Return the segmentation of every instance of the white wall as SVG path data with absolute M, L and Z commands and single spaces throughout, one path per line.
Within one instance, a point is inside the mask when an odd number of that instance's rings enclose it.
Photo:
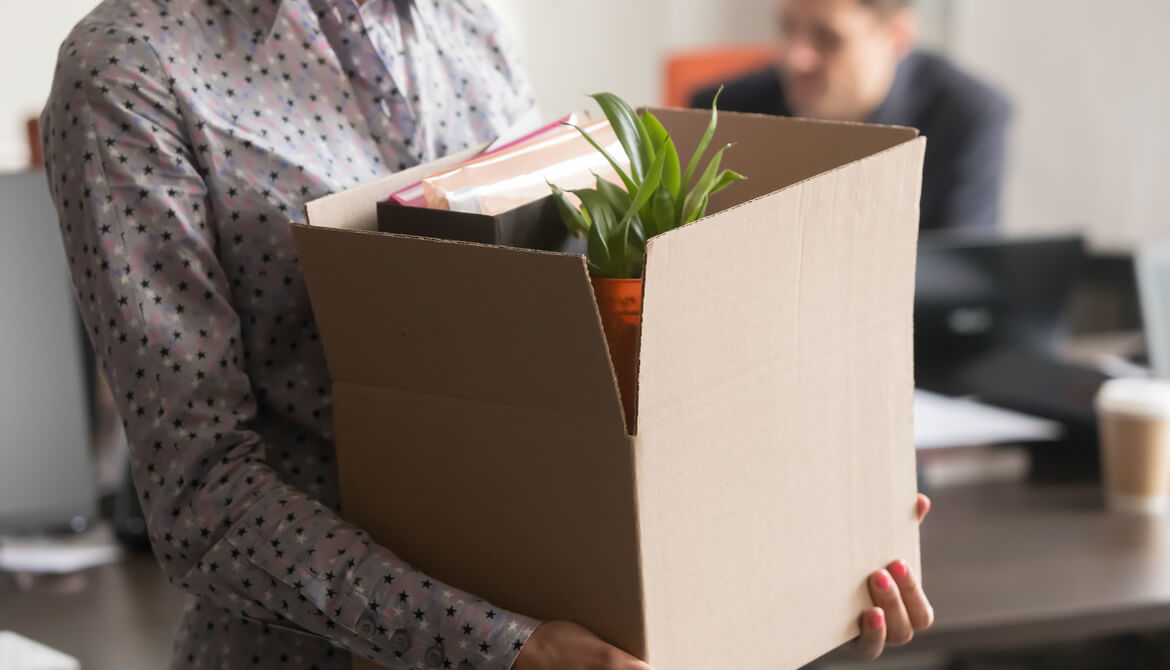
M 635 104 L 661 103 L 664 65 L 671 50 L 694 46 L 762 42 L 770 40 L 774 32 L 773 0 L 590 0 L 490 0 L 507 22 L 537 92 L 538 101 L 547 116 L 583 108 L 586 94 L 603 90 L 615 92 Z
M 1013 99 L 1016 111 L 1005 216 L 1009 230 L 1026 234 L 1085 229 L 1098 248 L 1130 248 L 1140 240 L 1170 237 L 1170 77 L 1165 70 L 1170 62 L 1170 3 L 1165 0 L 1127 0 L 1120 4 L 1092 0 L 959 0 L 954 3 L 952 53 L 961 61 L 1005 90 Z
M 58 48 L 74 24 L 97 4 L 97 0 L 0 0 L 3 16 L 0 26 L 0 80 L 4 93 L 0 101 L 0 170 L 20 169 L 27 165 L 28 153 L 25 126 L 27 118 L 38 115 L 48 95 Z

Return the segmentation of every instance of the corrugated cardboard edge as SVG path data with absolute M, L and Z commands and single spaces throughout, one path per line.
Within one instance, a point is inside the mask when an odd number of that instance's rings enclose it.
M 826 179 L 831 179 L 833 174 L 851 170 L 856 171 L 871 168 L 875 162 L 892 159 L 890 154 L 897 152 L 904 155 L 896 159 L 901 166 L 906 169 L 912 169 L 916 160 L 921 166 L 921 157 L 923 153 L 925 142 L 925 138 L 914 138 L 906 141 L 888 149 L 830 171 L 819 174 L 815 177 L 800 182 L 784 189 L 779 189 L 763 198 L 772 198 L 796 190 L 801 192 L 808 187 Z M 655 640 L 657 636 L 654 630 L 654 622 L 648 620 L 648 636 L 650 643 L 652 658 L 648 659 L 653 663 L 669 663 L 673 665 L 683 662 L 677 657 L 682 654 L 693 659 L 696 655 L 702 659 L 702 649 L 690 649 L 683 652 L 678 639 L 679 631 L 675 630 L 670 640 L 673 644 L 668 645 L 671 650 L 677 649 L 681 651 L 669 653 L 665 659 L 662 654 L 662 640 L 656 644 Z M 636 439 L 635 448 L 638 459 L 646 455 L 647 440 L 653 441 L 654 437 L 652 433 L 654 429 L 652 425 L 646 423 L 647 415 L 640 415 L 639 420 L 639 435 Z M 908 542 L 910 538 L 906 537 L 895 541 L 891 541 L 891 544 L 901 544 L 905 541 L 906 545 L 900 550 L 904 554 L 898 557 L 908 560 L 917 572 L 921 563 L 916 536 L 912 543 Z M 913 205 L 912 209 L 909 208 L 908 193 L 890 195 L 893 202 L 901 202 L 902 216 L 908 217 L 912 213 L 917 215 L 919 209 L 917 193 L 914 194 Z M 899 222 L 905 227 L 900 234 L 903 240 L 899 247 L 900 251 L 908 251 L 912 254 L 916 239 L 917 217 L 915 215 L 914 225 L 915 234 L 913 238 L 908 238 L 909 219 L 903 219 Z M 899 472 L 897 476 L 898 486 L 905 484 L 907 475 L 913 480 L 912 471 L 908 475 L 904 468 L 908 466 L 913 469 L 913 456 L 911 452 L 908 465 L 904 454 L 891 464 Z M 912 407 L 910 396 L 912 392 L 912 370 L 910 370 L 910 378 L 906 381 L 909 385 L 904 395 L 901 388 L 893 392 L 893 397 L 898 398 L 897 402 L 898 406 Z M 818 648 L 815 653 L 804 650 L 805 655 L 799 658 L 785 658 L 786 661 L 792 661 L 787 666 L 795 667 L 801 663 L 811 661 L 821 654 L 828 650 L 828 648 Z M 897 301 L 905 303 L 904 307 L 908 307 L 911 301 L 913 280 L 913 272 L 911 267 L 908 285 L 900 287 L 909 291 L 906 295 L 897 297 Z M 648 280 L 646 287 L 648 291 L 653 281 L 654 271 L 654 258 L 652 249 L 648 254 L 647 271 Z M 757 199 L 743 204 L 736 208 L 731 208 L 715 215 L 714 219 L 722 219 L 728 216 L 735 216 L 735 209 L 752 206 Z M 664 540 L 661 536 L 647 537 L 641 527 L 643 546 L 642 554 L 644 558 L 648 544 Z M 843 643 L 855 634 L 855 627 L 850 620 L 848 629 L 844 629 L 836 643 Z M 747 658 L 736 659 L 737 667 L 758 667 Z M 704 220 L 693 224 L 687 228 L 710 225 L 718 226 L 720 222 L 716 220 L 708 221 Z M 660 614 L 661 605 L 656 606 L 650 603 L 647 610 L 648 619 L 653 617 L 656 611 Z M 639 476 L 644 469 L 640 464 L 635 474 L 635 480 L 640 488 L 644 485 Z M 700 632 L 689 628 L 684 638 L 692 639 Z M 660 569 L 662 560 L 661 551 L 651 552 L 658 555 L 655 561 Z M 912 364 L 912 353 L 906 352 L 903 358 L 908 364 Z M 912 491 L 907 490 L 906 494 L 907 498 L 907 505 L 911 503 Z M 644 588 L 650 589 L 655 586 L 649 581 L 644 581 Z M 907 323 L 907 333 L 912 334 L 912 323 Z M 658 465 L 659 479 L 661 476 L 661 467 L 663 463 L 659 461 Z M 639 501 L 647 492 L 639 490 Z M 909 515 L 903 524 L 908 526 L 911 521 Z M 912 449 L 912 442 L 907 441 L 906 449 Z M 874 568 L 879 567 L 883 562 L 875 561 Z M 659 503 L 657 514 L 661 514 L 661 503 Z M 703 662 L 713 662 L 714 659 L 708 658 Z M 682 235 L 685 228 L 675 232 Z M 653 407 L 645 407 L 651 412 L 655 411 Z M 908 415 L 904 420 L 909 421 L 913 418 Z M 677 601 L 674 608 L 670 611 L 678 610 Z M 904 347 L 911 347 L 908 340 Z M 775 606 L 782 608 L 784 606 L 779 603 Z M 894 507 L 901 509 L 895 501 Z M 900 416 L 898 423 L 904 423 Z M 912 263 L 912 255 L 907 258 Z M 654 318 L 648 314 L 645 318 Z M 891 556 L 888 560 L 892 560 L 896 556 Z M 660 575 L 663 570 L 656 570 Z M 642 513 L 641 504 L 638 510 Z M 915 555 L 904 555 L 911 552 Z M 859 584 L 863 581 L 863 577 L 859 580 Z M 909 320 L 908 313 L 904 315 Z M 804 201 L 802 197 L 797 201 Z M 902 394 L 907 397 L 902 399 Z M 656 460 L 661 461 L 661 456 Z M 640 406 L 643 400 L 640 398 Z M 649 594 L 643 596 L 649 598 Z M 760 661 L 757 657 L 754 661 Z M 907 507 L 908 513 L 911 508 Z M 656 571 L 651 567 L 652 572 Z M 885 498 L 884 494 L 880 497 Z M 914 545 L 911 549 L 910 544 Z

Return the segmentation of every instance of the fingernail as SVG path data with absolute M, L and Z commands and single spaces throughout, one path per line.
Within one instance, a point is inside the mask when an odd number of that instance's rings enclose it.
M 909 567 L 904 561 L 898 560 L 893 563 L 890 567 L 890 571 L 896 580 L 904 580 L 909 574 Z
M 881 591 L 887 591 L 893 586 L 889 575 L 884 571 L 877 573 L 874 580 L 875 586 Z
M 882 629 L 884 626 L 884 613 L 880 610 L 875 610 L 870 613 L 868 617 L 868 622 L 871 628 L 878 630 Z

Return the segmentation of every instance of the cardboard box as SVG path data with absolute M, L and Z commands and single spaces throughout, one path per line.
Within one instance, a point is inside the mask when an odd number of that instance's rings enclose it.
M 386 234 L 376 232 L 376 203 L 401 186 L 465 158 L 461 154 L 308 204 L 308 225 L 293 231 L 334 382 L 334 411 L 344 514 L 421 570 L 506 608 L 540 618 L 573 620 L 663 670 L 793 669 L 855 636 L 859 611 L 868 604 L 866 576 L 897 557 L 918 566 L 912 407 L 912 295 L 924 142 L 912 129 L 815 122 L 723 113 L 715 144 L 738 142 L 724 162 L 751 177 L 715 198 L 708 218 L 648 242 L 637 422 L 628 435 L 584 261 L 580 256 Z M 706 126 L 708 112 L 655 109 L 686 157 Z

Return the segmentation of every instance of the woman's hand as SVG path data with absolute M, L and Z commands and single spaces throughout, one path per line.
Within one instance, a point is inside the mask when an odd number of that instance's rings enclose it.
M 512 670 L 651 670 L 649 665 L 608 644 L 581 626 L 565 622 L 549 622 L 539 626 L 524 646 L 513 665 Z
M 855 650 L 863 657 L 873 659 L 881 655 L 886 645 L 900 645 L 908 643 L 912 639 L 915 632 L 929 628 L 935 619 L 933 609 L 916 577 L 912 575 L 905 561 L 895 561 L 885 568 L 872 574 L 868 581 L 870 593 L 875 606 L 863 613 L 860 621 L 861 635 L 854 643 Z M 918 494 L 917 511 L 920 524 L 930 510 L 931 502 L 925 495 Z

